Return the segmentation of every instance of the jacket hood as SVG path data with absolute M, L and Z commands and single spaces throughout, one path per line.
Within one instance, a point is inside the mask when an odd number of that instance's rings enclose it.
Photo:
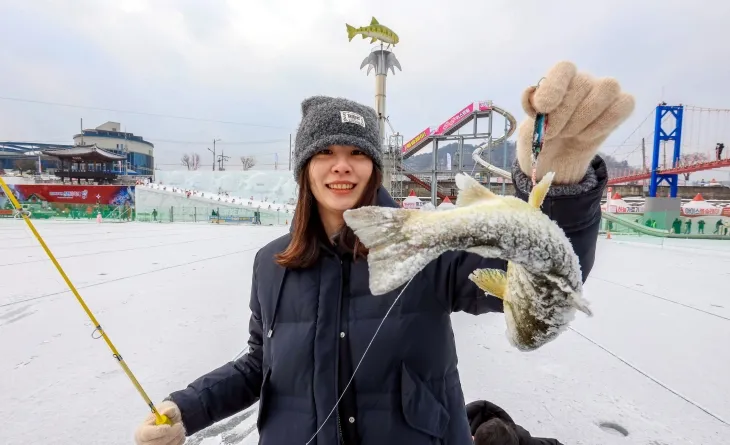
M 494 418 L 497 418 L 508 424 L 514 424 L 514 422 L 504 409 L 493 403 L 483 400 L 477 400 L 466 405 L 467 415 L 472 435 L 475 435 L 477 430 L 480 425 Z

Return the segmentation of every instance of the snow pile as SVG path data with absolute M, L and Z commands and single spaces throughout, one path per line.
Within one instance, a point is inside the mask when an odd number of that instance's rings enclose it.
M 173 171 L 157 170 L 155 174 L 155 182 L 161 184 L 178 188 L 203 191 L 214 193 L 227 193 L 232 196 L 252 197 L 257 201 L 261 201 L 294 204 L 297 196 L 297 185 L 292 172 L 288 170 L 278 170 L 218 171 L 199 170 L 193 171 Z
M 135 186 L 135 203 L 138 215 L 143 214 L 151 214 L 154 209 L 159 213 L 157 221 L 197 222 L 208 220 L 208 216 L 214 211 L 219 212 L 221 217 L 234 216 L 253 216 L 253 211 L 260 211 L 261 223 L 265 225 L 276 224 L 288 224 L 293 218 L 295 206 L 277 202 L 261 201 L 256 200 L 251 197 L 247 198 L 232 196 L 228 193 L 220 194 L 180 188 L 162 184 L 151 183 Z
M 152 183 L 144 185 L 139 185 L 135 188 L 144 190 L 146 188 L 154 190 L 178 194 L 182 197 L 190 199 L 209 201 L 216 205 L 244 206 L 252 209 L 256 209 L 274 211 L 287 211 L 292 214 L 295 209 L 295 205 L 275 201 L 277 200 L 270 201 L 265 197 L 261 200 L 256 200 L 253 195 L 247 198 L 226 193 L 216 193 L 191 189 L 187 189 L 156 183 Z

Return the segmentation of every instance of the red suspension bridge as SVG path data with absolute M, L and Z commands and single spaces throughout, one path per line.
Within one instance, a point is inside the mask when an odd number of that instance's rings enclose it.
M 640 181 L 652 180 L 654 192 L 661 181 L 667 181 L 672 189 L 676 192 L 678 175 L 684 175 L 687 180 L 691 173 L 730 167 L 730 156 L 720 148 L 730 141 L 730 109 L 708 108 L 689 105 L 669 106 L 663 103 L 656 107 L 629 136 L 627 140 L 636 134 L 647 134 L 640 141 L 632 144 L 623 143 L 611 154 L 613 158 L 617 151 L 624 147 L 635 148 L 621 157 L 627 159 L 641 149 L 642 154 L 641 168 L 633 168 L 629 167 L 609 170 L 609 184 L 634 183 Z M 647 165 L 645 143 L 647 139 L 654 143 L 650 149 L 651 167 Z M 652 126 L 651 131 L 641 131 L 645 124 Z M 674 144 L 667 151 L 667 142 Z M 649 119 L 653 114 L 655 118 L 653 123 Z M 659 162 L 659 157 L 663 157 L 663 163 Z M 667 155 L 672 156 L 667 163 Z

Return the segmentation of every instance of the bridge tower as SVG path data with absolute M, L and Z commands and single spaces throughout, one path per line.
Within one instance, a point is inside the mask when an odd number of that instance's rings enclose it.
M 680 159 L 683 116 L 684 109 L 683 105 L 674 106 L 661 103 L 656 108 L 651 173 L 649 188 L 649 194 L 646 199 L 644 219 L 654 219 L 657 223 L 656 228 L 669 229 L 675 218 L 679 217 L 681 210 L 681 199 L 677 197 L 678 191 L 678 174 L 664 174 L 659 172 L 659 162 L 662 145 L 670 141 L 674 143 L 671 167 L 666 168 L 675 168 L 679 166 Z M 657 197 L 658 186 L 665 181 L 669 186 L 669 196 Z M 669 114 L 670 118 L 666 122 L 662 122 Z

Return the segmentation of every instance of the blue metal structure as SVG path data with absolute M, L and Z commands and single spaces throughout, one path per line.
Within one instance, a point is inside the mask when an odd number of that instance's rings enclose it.
M 16 141 L 0 141 L 0 152 L 16 153 L 20 155 L 26 152 L 40 150 L 63 149 L 69 149 L 73 147 L 72 145 L 45 143 L 22 142 Z
M 664 180 L 670 185 L 670 197 L 676 198 L 678 191 L 678 174 L 663 174 L 656 172 L 659 168 L 659 159 L 661 147 L 661 143 L 667 141 L 674 141 L 674 147 L 672 161 L 672 169 L 678 166 L 680 159 L 683 114 L 684 108 L 682 105 L 676 106 L 670 106 L 663 103 L 656 107 L 656 112 L 654 133 L 653 150 L 650 182 L 649 189 L 649 197 L 656 197 L 657 188 Z M 671 132 L 667 133 L 662 125 L 662 120 L 667 114 L 671 114 L 674 118 L 675 123 L 674 128 Z
M 38 156 L 24 154 L 28 152 L 51 150 L 71 149 L 75 145 L 14 141 L 0 141 L 0 169 L 13 169 L 16 161 L 23 159 L 38 160 Z M 154 168 L 154 157 L 143 153 L 127 152 L 117 149 L 104 149 L 112 153 L 128 156 L 126 169 L 121 169 L 128 175 L 152 175 Z M 135 136 L 131 133 L 127 133 L 96 130 L 84 130 L 84 136 L 104 137 L 122 139 L 139 142 L 154 147 L 152 143 L 145 140 L 140 136 Z M 50 159 L 42 159 L 42 169 L 59 167 L 58 161 Z M 82 136 L 78 134 L 73 137 Z
M 40 143 L 13 141 L 0 141 L 0 169 L 13 169 L 15 161 L 23 159 L 29 159 L 37 161 L 38 157 L 34 155 L 27 155 L 24 153 L 37 151 L 59 149 L 69 149 L 73 147 L 72 145 L 45 143 Z M 41 161 L 43 169 L 58 167 L 58 161 L 45 159 Z

